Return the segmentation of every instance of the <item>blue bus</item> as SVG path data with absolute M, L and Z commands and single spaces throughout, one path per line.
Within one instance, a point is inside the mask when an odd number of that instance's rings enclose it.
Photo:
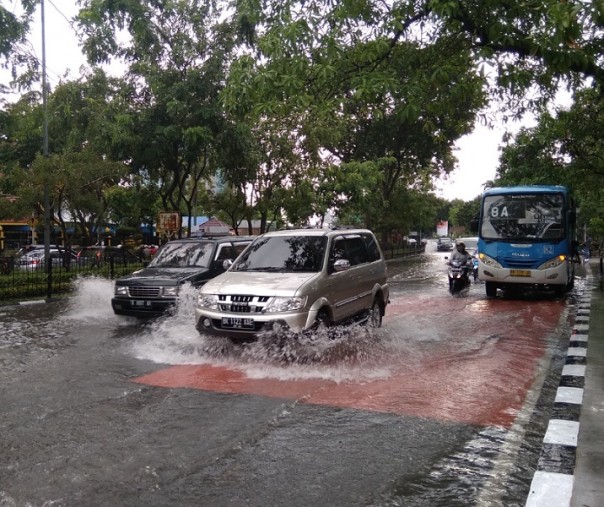
M 573 199 L 568 188 L 561 186 L 539 186 L 528 185 L 487 189 L 482 196 L 478 232 L 478 247 L 479 257 L 478 278 L 485 282 L 487 297 L 495 297 L 498 289 L 540 288 L 553 290 L 557 297 L 561 297 L 572 287 L 574 280 L 573 252 L 574 248 L 576 213 Z

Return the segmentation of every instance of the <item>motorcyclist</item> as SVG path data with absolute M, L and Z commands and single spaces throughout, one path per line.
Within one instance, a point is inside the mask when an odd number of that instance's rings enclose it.
M 463 242 L 456 243 L 456 249 L 452 253 L 448 261 L 448 264 L 451 264 L 452 261 L 460 261 L 464 264 L 468 266 L 472 266 L 472 258 L 471 254 L 467 251 Z
M 466 249 L 464 243 L 460 241 L 456 245 L 456 249 L 453 251 L 448 260 L 447 263 L 449 266 L 454 261 L 462 262 L 460 263 L 466 267 L 466 274 L 469 273 L 473 266 L 472 257 Z M 453 280 L 449 276 L 449 290 L 452 291 L 453 285 Z

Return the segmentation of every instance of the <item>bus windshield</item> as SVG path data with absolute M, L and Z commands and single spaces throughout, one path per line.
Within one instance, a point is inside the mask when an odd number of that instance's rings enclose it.
M 524 194 L 490 195 L 484 197 L 482 215 L 481 236 L 486 240 L 513 240 L 517 241 L 528 240 L 559 241 L 565 238 L 564 215 L 564 196 L 560 193 L 538 194 Z

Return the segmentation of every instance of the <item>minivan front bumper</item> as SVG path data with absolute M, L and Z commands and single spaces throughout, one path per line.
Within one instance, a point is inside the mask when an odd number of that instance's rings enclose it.
M 232 337 L 251 337 L 259 333 L 276 329 L 290 329 L 298 331 L 308 328 L 315 322 L 317 312 L 312 310 L 303 312 L 260 314 L 243 314 L 215 312 L 204 309 L 196 309 L 196 327 L 199 333 Z

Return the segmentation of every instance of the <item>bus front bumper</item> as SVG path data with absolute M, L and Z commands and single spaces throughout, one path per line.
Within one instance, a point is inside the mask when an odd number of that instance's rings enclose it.
M 501 284 L 543 285 L 568 285 L 568 266 L 564 263 L 554 268 L 540 269 L 522 269 L 496 268 L 491 266 L 487 266 L 479 263 L 478 278 L 483 281 Z

